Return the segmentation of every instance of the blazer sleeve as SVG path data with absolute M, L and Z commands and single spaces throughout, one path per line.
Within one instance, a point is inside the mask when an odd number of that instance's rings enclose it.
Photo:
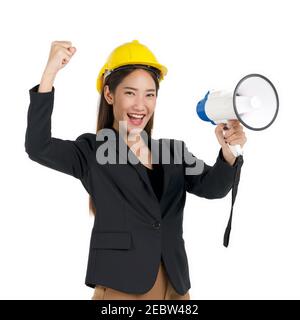
M 76 178 L 80 179 L 84 177 L 88 170 L 90 158 L 94 149 L 95 141 L 95 134 L 89 133 L 84 133 L 78 136 L 75 141 L 56 138 L 51 136 L 51 117 L 53 109 L 55 88 L 48 92 L 38 92 L 39 84 L 29 89 L 30 102 L 27 114 L 27 125 L 25 137 L 25 149 L 30 159 L 55 170 L 71 175 Z
M 215 164 L 211 166 L 207 164 L 202 160 L 197 158 L 194 154 L 189 151 L 184 141 L 183 143 L 183 161 L 185 184 L 186 191 L 195 195 L 209 199 L 213 199 L 222 198 L 226 196 L 233 186 L 233 184 L 237 166 L 237 160 L 232 166 L 226 162 L 223 156 L 222 148 L 220 148 Z

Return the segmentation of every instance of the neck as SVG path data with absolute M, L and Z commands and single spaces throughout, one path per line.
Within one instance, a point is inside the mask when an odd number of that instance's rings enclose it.
M 123 130 L 122 129 L 122 134 L 120 134 L 120 131 L 114 123 L 112 127 L 125 141 L 126 138 L 126 142 L 130 149 L 132 145 L 136 144 L 140 145 L 138 144 L 142 143 L 142 145 L 145 145 L 145 142 L 140 133 L 135 130 L 132 132 L 128 133 L 127 128 Z

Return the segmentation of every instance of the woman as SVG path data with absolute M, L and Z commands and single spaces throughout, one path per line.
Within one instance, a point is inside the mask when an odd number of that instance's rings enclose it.
M 226 143 L 245 145 L 246 138 L 242 127 L 238 121 L 231 121 L 231 128 L 223 136 L 223 125 L 217 125 L 215 133 L 221 148 L 214 166 L 210 166 L 190 153 L 183 141 L 172 139 L 152 139 L 151 133 L 159 84 L 168 71 L 163 65 L 159 64 L 152 52 L 145 46 L 135 40 L 120 46 L 113 50 L 99 74 L 97 80 L 97 91 L 101 93 L 99 111 L 97 119 L 97 135 L 93 133 L 83 133 L 73 141 L 51 137 L 51 117 L 54 99 L 54 89 L 53 84 L 58 71 L 70 61 L 76 50 L 69 41 L 53 41 L 47 64 L 39 84 L 29 90 L 30 96 L 25 143 L 25 149 L 31 159 L 48 167 L 78 178 L 90 196 L 90 209 L 95 215 L 94 225 L 92 230 L 85 285 L 95 289 L 92 299 L 160 299 L 189 300 L 190 281 L 188 263 L 182 235 L 182 223 L 186 192 L 211 199 L 224 197 L 232 187 L 236 170 L 236 160 Z M 165 150 L 169 150 L 170 160 L 165 162 Z M 112 156 L 108 162 L 107 155 Z

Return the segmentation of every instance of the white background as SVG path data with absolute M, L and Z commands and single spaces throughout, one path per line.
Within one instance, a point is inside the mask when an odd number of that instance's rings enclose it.
M 83 132 L 95 132 L 98 94 L 96 90 L 96 77 L 109 54 L 116 46 L 136 39 L 150 48 L 160 62 L 168 67 L 168 74 L 161 83 L 156 109 L 154 138 L 174 138 L 184 140 L 194 155 L 211 165 L 215 162 L 219 148 L 213 125 L 199 120 L 195 111 L 197 103 L 210 88 L 233 88 L 240 78 L 249 73 L 262 73 L 273 82 L 279 94 L 280 108 L 277 119 L 269 129 L 258 132 L 245 129 L 248 140 L 245 146 L 244 162 L 234 214 L 229 248 L 222 247 L 223 235 L 230 212 L 231 192 L 223 199 L 209 200 L 188 194 L 184 218 L 184 235 L 189 262 L 191 285 L 190 294 L 192 299 L 300 299 L 300 264 L 299 251 L 300 241 L 298 121 L 299 117 L 299 14 L 297 1 L 215 1 L 129 1 L 27 1 L 0 2 L 1 57 L 0 61 L 1 101 L 1 127 L 0 276 L 0 299 L 90 299 L 94 290 L 84 285 L 90 233 L 94 219 L 88 214 L 88 195 L 79 180 L 31 161 L 25 152 L 24 144 L 30 88 L 38 84 L 47 61 L 51 43 L 54 39 L 71 41 L 78 50 L 71 61 L 58 75 L 55 82 L 55 105 L 52 120 L 52 136 L 66 139 L 74 139 Z

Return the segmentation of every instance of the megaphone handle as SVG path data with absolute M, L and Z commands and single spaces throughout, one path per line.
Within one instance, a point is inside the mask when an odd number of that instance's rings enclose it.
M 243 155 L 243 151 L 241 146 L 239 145 L 232 145 L 228 144 L 228 146 L 230 150 L 236 158 L 237 157 L 240 155 Z M 223 136 L 225 133 L 225 131 L 230 129 L 229 125 L 228 124 L 227 120 L 224 120 L 225 126 L 224 125 Z

